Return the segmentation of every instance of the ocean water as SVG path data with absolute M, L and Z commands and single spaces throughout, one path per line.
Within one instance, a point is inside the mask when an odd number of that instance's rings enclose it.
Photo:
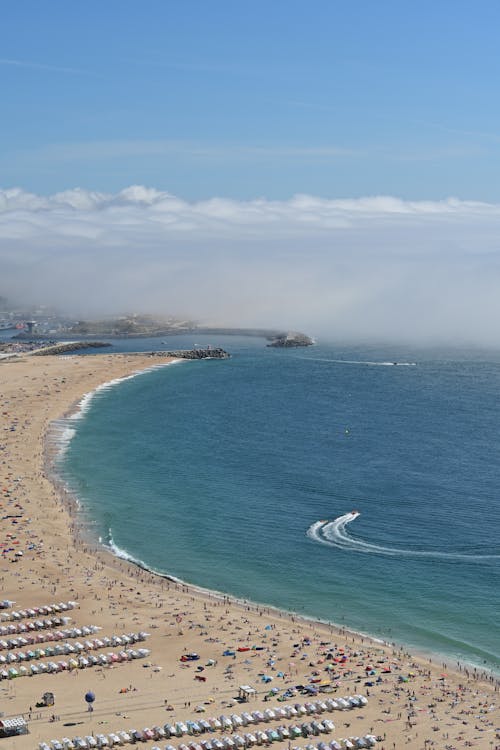
M 232 359 L 181 363 L 163 367 L 99 391 L 87 404 L 81 419 L 71 420 L 75 433 L 60 460 L 59 470 L 78 497 L 94 534 L 120 552 L 148 566 L 195 584 L 340 624 L 389 640 L 492 670 L 499 671 L 500 553 L 500 352 L 432 351 L 325 344 L 294 350 L 269 349 L 261 339 L 212 337 L 210 343 L 226 347 Z M 115 349 L 166 348 L 159 340 L 115 342 Z M 204 342 L 201 336 L 167 341 L 170 349 Z

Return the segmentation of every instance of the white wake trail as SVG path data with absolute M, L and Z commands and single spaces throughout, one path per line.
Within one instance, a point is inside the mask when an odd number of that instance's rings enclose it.
M 469 554 L 456 552 L 428 551 L 410 550 L 387 547 L 369 543 L 351 536 L 346 529 L 347 524 L 351 523 L 361 514 L 357 511 L 352 511 L 333 520 L 322 520 L 313 523 L 307 531 L 307 536 L 313 540 L 321 544 L 345 550 L 368 554 L 376 554 L 389 556 L 470 561 L 470 562 L 500 559 L 500 554 Z
M 350 360 L 344 360 L 327 358 L 298 356 L 295 358 L 309 361 L 322 362 L 340 364 L 371 366 L 387 366 L 410 367 L 416 366 L 416 362 L 396 361 L 372 361 Z

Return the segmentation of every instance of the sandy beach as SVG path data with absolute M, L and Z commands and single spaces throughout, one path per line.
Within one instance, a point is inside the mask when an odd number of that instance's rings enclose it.
M 90 356 L 26 356 L 0 362 L 1 569 L 2 599 L 16 602 L 2 613 L 60 602 L 76 601 L 78 607 L 62 614 L 72 617 L 69 627 L 99 626 L 99 639 L 144 631 L 149 637 L 138 645 L 151 651 L 146 658 L 0 680 L 0 709 L 4 718 L 25 716 L 30 734 L 0 740 L 2 748 L 36 748 L 40 742 L 149 727 L 286 706 L 362 694 L 368 705 L 320 713 L 317 718 L 333 720 L 336 730 L 319 736 L 276 742 L 281 748 L 298 747 L 371 734 L 379 738 L 377 746 L 385 750 L 439 748 L 500 748 L 497 680 L 461 665 L 444 663 L 348 631 L 207 592 L 149 573 L 113 556 L 89 540 L 72 499 L 50 480 L 50 457 L 55 448 L 45 437 L 51 423 L 74 410 L 81 398 L 101 384 L 161 364 L 158 356 L 102 354 Z M 239 730 L 239 734 L 314 720 L 311 716 L 293 719 L 280 718 Z M 191 737 L 142 741 L 147 748 L 189 745 Z M 247 703 L 238 706 L 236 700 L 241 685 L 253 686 L 257 694 Z M 314 698 L 294 689 L 298 686 L 320 686 L 325 692 Z M 47 690 L 55 694 L 55 706 L 35 707 Z M 83 695 L 90 690 L 95 694 L 94 710 L 89 712 Z M 91 652 L 97 655 L 118 651 L 108 645 Z M 0 656 L 36 646 L 1 649 Z M 199 654 L 198 660 L 180 661 L 183 654 Z M 227 737 L 235 734 L 228 730 L 209 735 Z M 287 688 L 293 694 L 284 701 L 280 700 Z M 83 641 L 86 636 L 63 640 L 68 642 Z

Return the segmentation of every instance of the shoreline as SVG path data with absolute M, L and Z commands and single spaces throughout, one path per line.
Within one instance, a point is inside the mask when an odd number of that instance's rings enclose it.
M 155 577 L 169 581 L 202 596 L 230 602 L 240 607 L 250 607 L 257 611 L 262 610 L 271 611 L 279 617 L 289 617 L 301 622 L 322 625 L 335 631 L 340 635 L 349 635 L 371 641 L 374 645 L 380 644 L 400 652 L 404 652 L 426 663 L 441 663 L 444 668 L 449 669 L 448 662 L 455 659 L 457 673 L 467 670 L 474 672 L 480 679 L 500 682 L 500 672 L 465 660 L 457 660 L 456 656 L 431 650 L 425 651 L 411 644 L 396 640 L 388 640 L 351 627 L 313 615 L 308 615 L 285 609 L 273 604 L 243 598 L 231 593 L 207 588 L 196 583 L 184 580 L 166 571 L 159 571 L 115 545 L 111 536 L 106 542 L 100 538 L 91 538 L 91 531 L 87 536 L 83 536 L 83 530 L 93 523 L 93 519 L 89 518 L 86 523 L 75 524 L 74 542 L 83 541 L 97 552 L 105 553 L 130 565 L 132 569 L 137 568 Z M 77 514 L 82 514 L 82 506 L 77 494 L 69 487 L 63 477 L 58 473 L 57 466 L 74 434 L 65 439 L 61 436 L 57 437 L 56 431 L 75 430 L 70 425 L 59 428 L 58 422 L 75 422 L 82 418 L 96 395 L 128 380 L 183 361 L 179 359 L 174 359 L 169 362 L 150 366 L 119 378 L 103 382 L 85 394 L 60 417 L 49 423 L 44 436 L 44 461 L 49 479 Z M 52 438 L 57 446 L 55 455 L 49 457 L 49 443 Z
M 101 379 L 113 368 L 124 372 L 116 381 L 144 373 L 151 361 L 147 354 L 141 361 L 141 368 L 137 368 L 138 355 L 103 355 L 93 355 L 92 362 L 75 362 L 76 358 L 32 360 L 2 365 L 1 375 L 9 372 L 35 381 L 29 406 L 18 404 L 18 412 L 29 417 L 35 414 L 34 407 L 39 406 L 39 427 L 35 430 L 33 446 L 12 439 L 12 454 L 3 452 L 5 476 L 15 483 L 13 469 L 25 468 L 28 472 L 21 480 L 21 486 L 26 482 L 31 462 L 34 484 L 44 485 L 39 494 L 45 498 L 40 509 L 31 498 L 31 487 L 23 491 L 23 498 L 29 498 L 33 526 L 26 526 L 28 538 L 32 530 L 36 530 L 35 539 L 40 537 L 40 529 L 50 544 L 42 543 L 31 557 L 27 554 L 13 566 L 4 563 L 2 578 L 4 593 L 24 607 L 35 603 L 33 594 L 36 589 L 39 600 L 53 598 L 69 599 L 76 598 L 80 603 L 79 620 L 94 619 L 98 615 L 111 626 L 123 620 L 123 627 L 130 627 L 133 622 L 140 620 L 151 633 L 152 658 L 160 664 L 158 669 L 173 670 L 171 674 L 141 669 L 141 664 L 123 665 L 113 671 L 107 670 L 97 677 L 91 676 L 90 681 L 98 680 L 99 690 L 111 688 L 111 695 L 120 692 L 115 688 L 125 681 L 120 673 L 129 669 L 131 683 L 138 683 L 141 695 L 151 695 L 149 707 L 144 714 L 153 725 L 153 705 L 159 690 L 167 692 L 176 711 L 182 713 L 182 700 L 184 696 L 184 717 L 190 699 L 201 701 L 203 694 L 216 701 L 225 694 L 235 694 L 232 683 L 251 684 L 248 672 L 252 667 L 242 662 L 233 666 L 238 676 L 228 682 L 227 669 L 222 671 L 223 664 L 215 666 L 209 677 L 216 679 L 208 694 L 202 682 L 194 687 L 189 670 L 179 670 L 179 649 L 213 653 L 220 651 L 230 628 L 235 641 L 258 639 L 265 644 L 271 636 L 281 643 L 271 648 L 284 655 L 291 648 L 286 645 L 286 632 L 291 640 L 300 640 L 299 633 L 307 633 L 317 653 L 320 649 L 320 638 L 340 639 L 353 654 L 369 654 L 390 662 L 397 674 L 404 662 L 413 665 L 426 692 L 431 689 L 427 684 L 432 678 L 432 689 L 440 691 L 443 687 L 438 676 L 442 667 L 421 654 L 406 652 L 406 647 L 392 644 L 338 625 L 230 596 L 198 587 L 149 570 L 113 554 L 111 550 L 87 539 L 75 497 L 71 497 L 62 477 L 58 477 L 55 484 L 51 484 L 54 465 L 53 445 L 50 441 L 50 426 L 58 420 L 66 419 L 91 392 L 107 384 Z M 73 714 L 84 685 L 78 690 L 78 672 L 51 676 L 37 676 L 32 687 L 33 679 L 8 682 L 9 689 L 15 686 L 12 708 L 30 705 L 22 694 L 26 688 L 29 694 L 38 694 L 45 684 L 53 684 L 54 679 L 68 687 L 68 716 Z M 491 679 L 447 667 L 446 687 L 454 690 L 466 681 L 468 690 L 475 693 L 483 691 L 492 698 L 499 684 Z M 383 721 L 389 747 L 389 737 L 400 738 L 408 748 L 420 748 L 423 743 L 414 736 L 413 728 L 406 726 L 401 718 L 397 724 L 387 724 L 374 707 L 365 723 L 368 732 L 368 723 Z M 46 382 L 44 368 L 50 369 L 54 385 L 72 383 L 71 393 L 55 396 L 61 389 L 54 387 L 54 398 L 45 403 L 38 400 Z M 361 682 L 361 691 L 365 690 L 359 668 L 354 668 L 352 674 L 346 674 L 339 666 L 340 688 L 351 691 L 357 682 Z M 292 667 L 283 663 L 289 679 L 286 684 L 305 678 L 311 667 L 301 659 Z M 109 698 L 109 706 L 103 715 L 108 722 L 115 715 L 116 727 L 127 728 L 119 724 L 117 711 L 123 699 Z M 33 587 L 30 598 L 19 589 L 24 587 L 16 579 L 24 568 L 26 581 Z M 49 730 L 41 718 L 39 737 L 46 741 L 50 735 L 58 736 L 54 729 Z M 16 747 L 33 747 L 35 737 L 16 738 Z M 15 378 L 7 392 L 7 405 L 17 398 Z M 260 655 L 255 651 L 247 661 L 260 664 Z M 259 682 L 258 694 L 259 700 L 269 689 Z M 200 629 L 211 634 L 209 640 L 199 641 Z M 127 697 L 127 711 L 134 710 L 133 696 Z M 235 631 L 250 628 L 247 637 Z M 270 629 L 267 633 L 262 633 L 263 620 Z M 78 372 L 78 383 L 73 383 L 71 376 Z M 378 702 L 383 705 L 385 698 L 379 693 Z M 171 649 L 164 650 L 167 644 L 178 644 Z M 395 686 L 395 699 L 400 694 Z M 194 626 L 195 621 L 205 624 Z M 255 683 L 257 674 L 251 678 Z M 45 554 L 50 547 L 50 555 Z

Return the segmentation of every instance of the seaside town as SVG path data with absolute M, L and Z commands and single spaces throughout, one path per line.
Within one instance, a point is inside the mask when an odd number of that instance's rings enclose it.
M 170 333 L 180 333 L 196 329 L 197 325 L 194 321 L 181 319 L 171 316 L 137 314 L 127 314 L 108 316 L 104 318 L 91 318 L 84 320 L 44 305 L 35 306 L 16 303 L 0 295 L 0 333 L 10 334 L 11 339 L 23 341 L 33 338 L 46 339 L 74 336 L 155 336 Z
M 168 577 L 157 576 L 110 554 L 89 536 L 72 497 L 53 470 L 61 417 L 100 383 L 151 367 L 149 356 L 102 353 L 94 357 L 48 356 L 39 359 L 20 349 L 18 357 L 0 362 L 2 431 L 0 440 L 2 529 L 1 554 L 2 609 L 0 613 L 0 744 L 11 749 L 69 750 L 139 743 L 149 750 L 230 750 L 272 745 L 289 750 L 335 750 L 378 746 L 381 750 L 444 748 L 500 748 L 497 678 L 466 665 L 444 663 L 409 652 L 398 644 L 371 639 L 344 628 L 303 618 L 203 590 Z M 169 358 L 158 357 L 154 364 L 168 364 Z

